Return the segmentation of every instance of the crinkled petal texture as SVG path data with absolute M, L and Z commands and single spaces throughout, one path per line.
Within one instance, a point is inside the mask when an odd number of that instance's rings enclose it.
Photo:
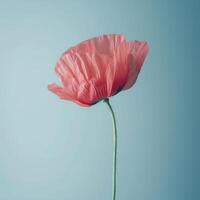
M 62 85 L 62 88 L 54 83 L 49 85 L 48 89 L 63 99 L 72 101 L 82 106 L 90 106 L 103 99 L 114 95 L 121 90 L 125 90 L 131 87 L 135 82 L 148 51 L 148 46 L 146 42 L 141 42 L 137 41 L 127 42 L 123 35 L 109 34 L 111 35 L 104 35 L 84 41 L 64 52 L 56 64 L 55 71 Z

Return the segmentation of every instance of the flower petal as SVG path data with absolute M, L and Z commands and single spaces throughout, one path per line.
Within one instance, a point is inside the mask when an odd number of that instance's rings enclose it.
M 62 99 L 67 100 L 72 100 L 72 97 L 61 87 L 54 83 L 48 85 L 48 90 L 49 90 L 58 96 Z
M 61 99 L 66 100 L 70 100 L 77 104 L 81 106 L 88 107 L 91 105 L 80 101 L 73 97 L 69 94 L 61 87 L 57 85 L 54 83 L 51 84 L 48 85 L 48 90 L 49 90 L 55 94 Z
M 109 68 L 110 72 L 107 77 L 107 80 L 110 81 L 110 89 L 108 95 L 109 96 L 115 95 L 117 93 L 123 88 L 126 83 L 128 75 L 129 69 L 128 70 L 127 60 L 128 50 L 127 46 L 125 42 L 124 42 L 118 46 L 119 47 L 115 49 L 113 53 L 114 53 L 112 60 L 112 64 Z
M 124 90 L 128 89 L 133 86 L 133 85 L 137 79 L 137 78 L 142 66 L 148 52 L 149 48 L 147 42 L 133 41 L 131 42 L 127 42 L 127 45 L 129 49 L 128 60 L 128 62 L 129 72 L 127 81 L 123 89 Z
M 115 48 L 121 43 L 126 40 L 122 34 L 108 34 L 106 35 L 101 35 L 94 38 L 92 38 L 88 40 L 86 40 L 71 48 L 66 52 L 72 53 L 76 53 L 75 52 L 79 53 L 96 52 L 104 54 L 110 54 L 112 55 L 114 47 Z

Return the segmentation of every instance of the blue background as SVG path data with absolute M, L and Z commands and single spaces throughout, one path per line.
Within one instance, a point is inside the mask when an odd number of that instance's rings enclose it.
M 112 141 L 112 129 L 111 118 L 105 105 L 100 103 L 90 108 L 82 108 L 70 102 L 62 101 L 47 90 L 47 84 L 57 81 L 54 71 L 55 63 L 63 51 L 71 46 L 91 37 L 106 33 L 123 33 L 128 40 L 145 40 L 149 42 L 150 52 L 143 67 L 136 85 L 132 88 L 113 97 L 111 102 L 116 113 L 119 133 L 117 200 L 200 200 L 200 122 L 199 118 L 200 108 L 199 80 L 200 70 L 200 4 L 198 0 L 165 0 L 138 0 L 130 1 L 109 0 L 94 1 L 90 0 L 80 1 L 24 1 L 1 1 L 0 10 L 0 200 L 111 200 Z

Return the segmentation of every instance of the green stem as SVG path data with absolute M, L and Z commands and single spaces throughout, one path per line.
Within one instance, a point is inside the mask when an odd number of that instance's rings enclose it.
M 116 173 L 117 157 L 117 133 L 116 120 L 114 112 L 108 98 L 104 99 L 104 101 L 107 105 L 110 111 L 112 117 L 113 127 L 113 168 L 112 185 L 112 200 L 115 200 L 116 198 Z

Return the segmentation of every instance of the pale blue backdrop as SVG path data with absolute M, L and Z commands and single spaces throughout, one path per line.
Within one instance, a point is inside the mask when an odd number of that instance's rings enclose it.
M 47 90 L 47 84 L 58 80 L 54 74 L 54 64 L 64 50 L 81 41 L 105 33 L 123 33 L 128 40 L 138 39 L 149 41 L 150 51 L 135 87 L 112 98 L 111 102 L 116 112 L 119 132 L 119 142 L 117 200 L 200 200 L 200 111 L 199 77 L 200 73 L 200 4 L 198 0 L 118 0 L 50 1 L 39 0 L 31 1 L 0 1 L 0 200 L 111 200 L 112 130 L 111 118 L 104 103 L 100 103 L 90 108 L 82 108 L 70 102 L 61 101 Z

